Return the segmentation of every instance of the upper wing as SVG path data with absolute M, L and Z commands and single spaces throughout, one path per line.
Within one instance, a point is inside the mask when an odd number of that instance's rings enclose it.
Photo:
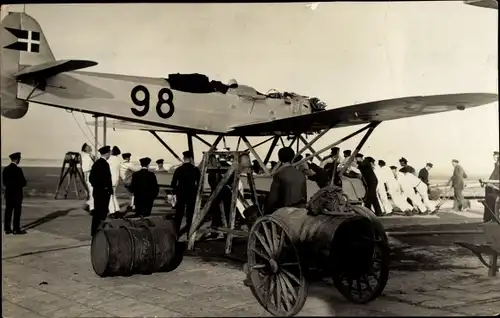
M 324 129 L 335 127 L 343 127 L 373 122 L 377 122 L 437 113 L 455 110 L 461 110 L 487 104 L 498 101 L 498 95 L 486 93 L 467 93 L 463 94 L 454 94 L 408 97 L 370 102 L 303 115 L 246 125 L 235 126 L 228 134 L 235 135 L 257 136 L 274 134 L 289 135 L 310 132 L 315 132 Z

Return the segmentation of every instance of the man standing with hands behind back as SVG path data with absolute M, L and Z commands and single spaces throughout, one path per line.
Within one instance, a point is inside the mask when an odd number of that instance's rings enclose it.
M 177 202 L 175 207 L 176 211 L 175 216 L 175 221 L 179 238 L 185 232 L 189 233 L 190 227 L 191 227 L 198 186 L 201 175 L 200 170 L 193 163 L 193 155 L 191 151 L 183 151 L 183 164 L 175 170 L 171 183 L 171 185 L 173 192 L 176 196 Z M 186 226 L 180 231 L 183 216 L 186 216 Z
M 147 217 L 151 215 L 154 202 L 159 192 L 159 187 L 155 173 L 149 171 L 148 167 L 151 162 L 150 158 L 140 158 L 141 170 L 133 173 L 131 182 L 130 189 L 133 194 L 135 202 L 135 217 Z
M 93 236 L 97 233 L 100 223 L 105 220 L 109 212 L 109 206 L 110 198 L 113 193 L 113 188 L 112 184 L 110 167 L 107 160 L 111 154 L 111 150 L 110 146 L 104 146 L 98 150 L 101 156 L 101 157 L 94 162 L 90 173 L 89 180 L 93 188 L 94 210 L 92 213 L 91 235 Z
M 23 194 L 23 189 L 27 184 L 22 169 L 18 166 L 21 159 L 21 152 L 16 152 L 9 156 L 11 162 L 8 166 L 4 168 L 2 175 L 3 181 L 5 188 L 5 200 L 6 208 L 5 206 L 4 228 L 5 234 L 16 234 L 14 235 L 26 234 L 26 231 L 20 229 L 20 221 L 22 208 Z M 13 232 L 11 227 L 12 215 L 14 213 L 13 226 Z

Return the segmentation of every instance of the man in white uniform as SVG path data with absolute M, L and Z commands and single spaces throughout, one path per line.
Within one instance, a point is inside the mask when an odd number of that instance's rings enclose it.
M 393 209 L 391 204 L 388 198 L 386 189 L 387 179 L 386 173 L 388 173 L 381 168 L 386 166 L 384 160 L 378 160 L 378 166 L 374 166 L 374 171 L 378 181 L 377 186 L 377 195 L 380 202 L 381 210 L 382 208 L 383 213 L 387 214 L 391 214 Z
M 426 210 L 424 214 L 433 213 L 435 210 L 435 205 L 429 200 L 428 193 L 428 188 L 426 184 L 412 173 L 411 170 L 404 166 L 403 173 L 408 183 L 417 191 L 417 195 L 419 195 L 421 200 L 418 200 L 418 202 L 422 202 Z M 423 212 L 421 206 L 418 208 Z
M 133 194 L 130 190 L 129 188 L 131 184 L 132 176 L 134 172 L 138 171 L 138 169 L 135 169 L 132 163 L 130 162 L 131 158 L 131 154 L 129 153 L 125 153 L 121 155 L 123 160 L 121 163 L 120 168 L 120 178 L 126 189 L 131 193 L 131 197 L 127 210 L 131 210 L 133 211 L 135 209 L 134 204 L 134 198 Z
M 89 177 L 92 166 L 95 160 L 94 156 L 91 154 L 92 148 L 86 143 L 84 143 L 81 149 L 81 161 L 82 171 L 84 175 L 85 182 L 87 186 L 88 192 L 88 199 L 85 205 L 85 210 L 88 212 L 94 210 L 94 204 L 92 191 L 93 191 L 92 185 L 90 184 Z
M 402 178 L 403 176 L 398 170 L 397 166 L 391 166 L 389 171 L 385 165 L 381 168 L 385 173 L 388 190 L 388 193 L 391 197 L 394 206 L 398 208 L 408 216 L 411 216 L 412 214 L 413 207 L 408 203 L 406 199 L 407 197 L 403 194 L 401 186 L 399 182 L 398 177 Z
M 116 146 L 114 146 L 111 151 L 111 155 L 108 160 L 108 163 L 110 167 L 112 183 L 113 193 L 111 196 L 109 204 L 109 218 L 116 218 L 119 214 L 115 214 L 116 212 L 120 212 L 120 208 L 119 203 L 116 196 L 116 191 L 120 178 L 120 172 L 121 160 L 119 156 L 121 153 L 120 149 Z
M 410 199 L 414 207 L 416 207 L 421 214 L 426 214 L 427 208 L 423 203 L 421 197 L 415 192 L 415 188 L 422 181 L 416 177 L 411 171 L 408 167 L 403 167 L 399 173 L 401 174 L 398 178 L 402 188 L 404 196 Z

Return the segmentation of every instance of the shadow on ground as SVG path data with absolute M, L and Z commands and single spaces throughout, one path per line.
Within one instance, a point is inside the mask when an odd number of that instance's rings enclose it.
M 27 230 L 35 228 L 41 225 L 49 222 L 55 219 L 60 217 L 67 216 L 71 211 L 79 209 L 77 208 L 71 208 L 69 209 L 61 210 L 50 213 L 47 215 L 34 221 L 27 224 L 22 227 L 25 230 Z
M 405 271 L 431 271 L 443 269 L 470 269 L 475 267 L 452 263 L 452 261 L 456 256 L 463 257 L 467 257 L 472 256 L 470 252 L 464 249 L 457 247 L 449 247 L 445 249 L 439 246 L 415 246 L 406 244 L 401 246 L 391 246 L 391 261 L 390 266 L 392 270 Z M 246 240 L 234 238 L 233 247 L 231 255 L 225 256 L 224 252 L 225 248 L 225 240 L 214 240 L 198 242 L 193 251 L 185 251 L 184 255 L 188 257 L 194 257 L 198 258 L 203 262 L 219 266 L 224 266 L 241 270 L 243 265 L 246 261 Z M 320 278 L 314 278 L 315 275 L 309 275 L 311 279 L 320 280 Z

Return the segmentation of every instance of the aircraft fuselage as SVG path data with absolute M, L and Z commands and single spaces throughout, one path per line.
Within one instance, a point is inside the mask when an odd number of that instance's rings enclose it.
M 74 71 L 59 74 L 47 79 L 44 87 L 35 90 L 32 84 L 20 83 L 17 97 L 21 100 L 89 113 L 106 115 L 108 117 L 137 122 L 142 122 L 160 126 L 204 132 L 221 133 L 226 133 L 234 126 L 289 117 L 306 113 L 307 109 L 288 104 L 282 99 L 266 98 L 262 100 L 257 100 L 238 95 L 229 91 L 225 94 L 219 92 L 207 93 L 190 93 L 171 89 L 167 79 L 130 76 L 92 72 Z

